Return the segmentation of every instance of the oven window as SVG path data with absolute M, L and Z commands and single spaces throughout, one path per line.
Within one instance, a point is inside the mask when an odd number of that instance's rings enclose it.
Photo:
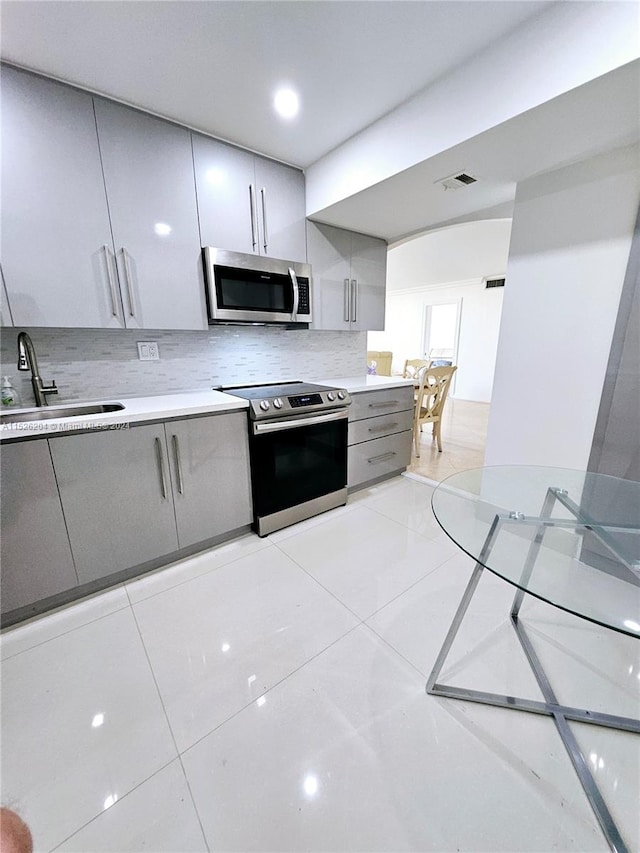
M 215 280 L 217 307 L 221 309 L 233 309 L 289 313 L 293 310 L 293 296 L 291 280 L 285 275 L 271 274 L 226 267 L 215 266 Z
M 347 483 L 347 419 L 327 423 L 300 427 L 280 432 L 269 433 L 252 437 L 251 450 L 251 462 L 253 495 L 256 515 L 263 516 L 289 508 L 345 487 Z

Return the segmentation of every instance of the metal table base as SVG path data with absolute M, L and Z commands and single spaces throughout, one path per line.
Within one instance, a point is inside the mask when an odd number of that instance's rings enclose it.
M 569 720 L 632 732 L 640 733 L 640 720 L 607 714 L 563 705 L 558 702 L 541 662 L 519 618 L 519 612 L 529 579 L 546 530 L 550 526 L 564 526 L 565 522 L 553 522 L 549 517 L 554 502 L 559 499 L 566 507 L 568 501 L 563 490 L 552 488 L 548 492 L 539 519 L 529 519 L 516 512 L 495 517 L 426 686 L 428 694 L 545 715 L 553 717 L 556 727 L 611 850 L 617 853 L 628 853 L 628 849 L 600 792 L 579 745 L 568 724 Z M 437 680 L 477 587 L 497 534 L 503 525 L 521 521 L 538 525 L 538 532 L 531 544 L 523 569 L 522 586 L 517 589 L 510 615 L 512 624 L 545 700 L 539 701 L 440 684 Z M 600 531 L 587 522 L 579 522 L 597 535 Z

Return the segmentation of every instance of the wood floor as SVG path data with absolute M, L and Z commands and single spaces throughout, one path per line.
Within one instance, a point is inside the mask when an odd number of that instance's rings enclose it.
M 409 471 L 439 482 L 455 472 L 483 466 L 487 427 L 490 404 L 460 400 L 449 398 L 446 402 L 442 427 L 442 452 L 438 451 L 436 442 L 432 439 L 431 426 L 424 425 L 420 443 L 420 458 L 416 457 L 414 448 Z

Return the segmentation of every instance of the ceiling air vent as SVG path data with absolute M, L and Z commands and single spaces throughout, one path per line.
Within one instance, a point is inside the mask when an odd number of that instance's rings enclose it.
M 505 286 L 505 277 L 499 278 L 485 278 L 485 288 L 496 288 Z
M 457 189 L 471 184 L 477 182 L 477 178 L 464 171 L 462 171 L 436 181 L 435 184 L 441 184 L 446 189 Z

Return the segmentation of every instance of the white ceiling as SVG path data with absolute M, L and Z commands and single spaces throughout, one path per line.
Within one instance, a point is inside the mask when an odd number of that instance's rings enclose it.
M 507 121 L 323 210 L 317 218 L 335 225 L 385 237 L 390 243 L 427 230 L 476 219 L 511 217 L 518 182 L 615 149 L 637 144 L 640 137 L 640 61 L 624 66 Z M 462 168 L 477 178 L 477 183 L 446 191 L 438 179 L 456 173 Z
M 98 92 L 304 168 L 530 17 L 545 10 L 547 0 L 443 0 L 336 0 L 296 0 L 287 3 L 270 0 L 125 0 L 3 0 L 1 7 L 1 58 Z M 297 119 L 286 122 L 276 116 L 272 108 L 273 91 L 285 82 L 299 91 L 302 107 Z
M 502 36 L 554 4 L 543 0 L 264 0 L 2 0 L 0 55 L 5 60 L 87 88 L 300 167 L 306 167 L 489 45 L 498 47 Z M 640 63 L 632 63 L 580 87 L 319 212 L 320 220 L 394 241 L 450 223 L 511 215 L 517 181 L 609 149 L 636 142 L 640 136 L 639 99 Z M 298 118 L 287 122 L 277 117 L 271 106 L 273 91 L 283 83 L 298 89 L 302 105 Z M 462 168 L 478 177 L 478 184 L 446 192 L 435 181 Z

